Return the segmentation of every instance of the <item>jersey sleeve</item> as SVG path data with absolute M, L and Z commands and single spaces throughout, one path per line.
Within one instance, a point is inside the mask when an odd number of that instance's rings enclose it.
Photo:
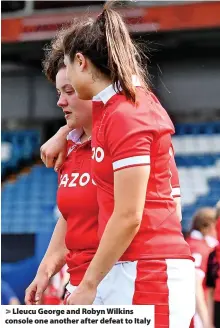
M 181 197 L 180 188 L 179 177 L 177 168 L 174 156 L 174 150 L 172 144 L 169 152 L 171 157 L 170 158 L 170 165 L 171 177 L 172 195 L 174 198 L 177 197 Z
M 112 158 L 113 170 L 114 171 L 120 170 L 127 167 L 139 166 L 146 165 L 150 165 L 150 160 L 151 146 L 153 138 L 154 130 L 152 126 L 151 126 L 141 118 L 135 117 L 136 114 L 135 109 L 133 106 L 128 103 L 128 107 L 132 106 L 132 108 L 125 108 L 124 111 L 119 111 L 112 113 L 114 114 L 109 115 L 108 120 L 106 125 L 105 138 L 109 152 Z

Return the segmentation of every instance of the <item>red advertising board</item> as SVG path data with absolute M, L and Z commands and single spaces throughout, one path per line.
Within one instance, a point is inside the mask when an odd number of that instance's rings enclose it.
M 152 7 L 130 7 L 126 9 L 119 9 L 128 25 L 131 32 L 138 32 L 136 33 L 146 32 L 180 30 L 191 30 L 207 28 L 215 28 L 220 27 L 220 2 L 208 1 L 210 2 L 199 2 L 195 3 L 167 5 Z M 85 11 L 79 11 L 69 10 L 68 13 L 39 14 L 20 18 L 8 18 L 2 19 L 2 42 L 31 41 L 51 39 L 54 35 L 57 29 L 65 23 L 72 20 L 75 16 L 85 15 Z M 90 16 L 96 17 L 101 12 L 91 11 Z

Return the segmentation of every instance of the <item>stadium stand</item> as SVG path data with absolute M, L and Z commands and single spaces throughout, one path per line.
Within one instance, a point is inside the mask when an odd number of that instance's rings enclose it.
M 39 157 L 40 135 L 39 131 L 31 130 L 21 130 L 17 131 L 4 131 L 1 135 L 1 173 L 3 181 L 2 194 L 1 218 L 2 226 L 2 263 L 1 267 L 2 277 L 13 288 L 21 303 L 23 303 L 25 289 L 32 280 L 36 272 L 39 263 L 44 253 L 49 241 L 53 227 L 48 227 L 45 220 L 45 213 L 41 216 L 40 212 L 41 206 L 36 207 L 36 202 L 29 196 L 30 190 L 34 190 L 32 196 L 38 197 L 34 194 L 35 189 L 32 182 L 32 178 L 28 173 L 24 174 L 18 174 L 21 170 L 33 164 L 36 158 Z M 43 218 L 43 226 L 51 232 L 36 233 L 37 229 L 34 225 L 36 223 L 40 225 L 39 219 Z M 10 178 L 12 173 L 13 179 Z
M 2 197 L 2 233 L 34 233 L 47 230 L 49 231 L 53 228 L 54 220 L 52 216 L 55 205 L 56 197 L 57 177 L 53 170 L 49 170 L 42 166 L 36 165 L 31 170 L 29 174 L 20 174 L 15 182 L 7 182 L 3 188 Z
M 20 164 L 25 163 L 23 162 L 29 163 L 34 156 L 38 152 L 39 154 L 40 136 L 39 132 L 34 130 L 26 131 L 8 131 L 2 132 L 1 139 L 1 173 L 3 177 L 7 170 L 14 171 L 19 168 Z
M 176 134 L 173 139 L 175 152 L 175 157 L 179 173 L 182 199 L 183 219 L 182 225 L 184 231 L 188 231 L 191 224 L 191 219 L 193 214 L 197 208 L 205 206 L 214 206 L 219 199 L 220 191 L 220 122 L 213 122 L 215 123 L 185 124 L 176 125 Z

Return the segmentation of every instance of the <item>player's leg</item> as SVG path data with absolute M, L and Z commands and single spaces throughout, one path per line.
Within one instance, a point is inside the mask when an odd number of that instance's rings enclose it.
M 132 301 L 135 289 L 135 284 L 136 272 L 137 262 L 117 262 L 111 270 L 102 281 L 99 286 L 100 294 L 104 305 L 132 305 Z
M 189 327 L 192 318 L 195 312 L 195 271 L 194 264 L 191 260 L 177 259 L 170 259 L 166 260 L 139 261 L 137 264 L 137 274 L 135 284 L 135 291 L 133 299 L 133 304 L 155 304 L 155 328 L 177 328 L 185 328 Z
M 108 279 L 105 280 L 100 287 L 100 293 L 105 305 L 155 305 L 155 328 L 185 328 L 189 327 L 191 319 L 194 313 L 195 307 L 195 274 L 194 263 L 189 260 L 147 260 L 149 261 L 127 262 L 123 262 L 116 265 L 114 267 L 108 275 Z

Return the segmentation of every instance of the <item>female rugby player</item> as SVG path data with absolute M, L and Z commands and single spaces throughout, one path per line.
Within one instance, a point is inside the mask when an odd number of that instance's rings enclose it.
M 93 99 L 92 153 L 92 175 L 97 187 L 97 194 L 99 209 L 99 233 L 100 243 L 98 249 L 77 289 L 73 291 L 68 300 L 68 304 L 92 304 L 99 284 L 118 261 L 122 261 L 122 266 L 114 266 L 118 269 L 112 286 L 112 294 L 125 294 L 125 304 L 155 304 L 155 327 L 185 328 L 189 326 L 195 307 L 195 270 L 188 244 L 184 241 L 174 199 L 172 194 L 170 166 L 171 154 L 171 136 L 174 132 L 174 127 L 167 114 L 146 84 L 137 49 L 132 42 L 128 32 L 119 14 L 110 8 L 104 8 L 103 12 L 94 20 L 83 20 L 75 22 L 64 37 L 63 46 L 68 77 L 79 98 L 85 100 Z

